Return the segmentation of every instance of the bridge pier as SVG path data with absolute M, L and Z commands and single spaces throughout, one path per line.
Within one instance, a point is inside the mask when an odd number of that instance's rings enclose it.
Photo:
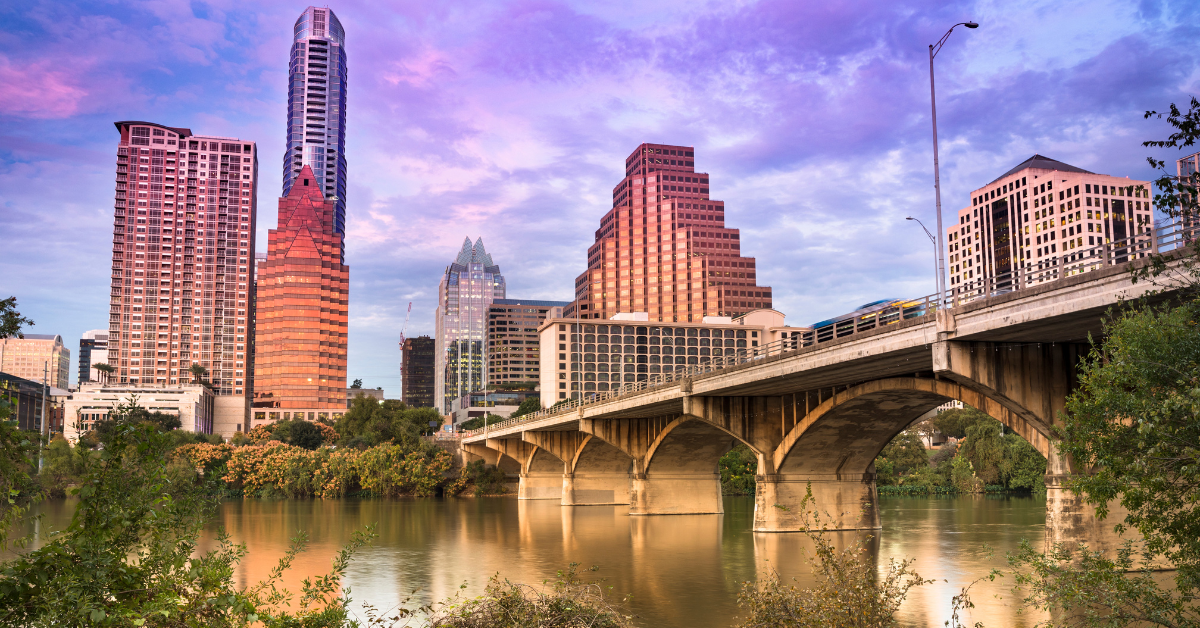
M 856 478 L 834 474 L 778 474 L 760 475 L 756 477 L 756 492 L 753 531 L 758 532 L 803 532 L 805 519 L 800 506 L 811 485 L 812 500 L 808 506 L 809 512 L 819 516 L 820 526 L 832 531 L 861 530 L 873 530 L 881 528 L 878 510 L 874 470 L 868 473 L 858 474 Z M 808 522 L 816 525 L 817 520 L 810 516 Z

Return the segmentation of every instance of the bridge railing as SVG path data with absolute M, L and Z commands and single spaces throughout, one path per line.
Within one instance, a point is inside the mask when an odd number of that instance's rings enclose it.
M 1038 263 L 1026 263 L 1015 269 L 993 276 L 970 280 L 954 286 L 940 299 L 936 294 L 895 303 L 881 310 L 843 319 L 817 329 L 795 332 L 789 337 L 756 346 L 724 351 L 726 355 L 703 358 L 699 364 L 681 365 L 667 373 L 639 375 L 640 381 L 624 383 L 614 390 L 599 392 L 585 392 L 581 398 L 566 400 L 550 408 L 462 433 L 464 439 L 569 412 L 591 405 L 665 386 L 695 375 L 719 371 L 819 344 L 860 334 L 915 318 L 922 318 L 935 313 L 940 306 L 949 310 L 979 299 L 1005 294 L 1160 253 L 1179 249 L 1200 239 L 1200 225 L 1176 221 L 1112 242 L 1095 245 L 1079 245 Z M 1082 242 L 1077 235 L 1070 240 Z

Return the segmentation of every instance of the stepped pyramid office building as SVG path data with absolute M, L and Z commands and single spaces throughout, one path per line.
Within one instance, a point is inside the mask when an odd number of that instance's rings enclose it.
M 694 147 L 642 143 L 626 160 L 624 177 L 614 189 L 612 208 L 603 216 L 593 244 L 588 251 L 588 269 L 575 280 L 575 302 L 563 312 L 567 318 L 606 319 L 617 313 L 646 312 L 652 321 L 702 321 L 705 316 L 737 317 L 753 310 L 773 307 L 771 288 L 757 285 L 755 258 L 743 257 L 739 230 L 726 227 L 724 202 L 710 198 L 710 175 L 695 170 Z
M 495 299 L 505 299 L 506 289 L 504 277 L 485 249 L 481 237 L 473 245 L 468 237 L 454 262 L 447 267 L 439 284 L 439 303 L 435 316 L 435 374 L 435 406 L 444 414 L 450 414 L 453 401 L 469 393 L 482 390 L 487 382 L 487 366 L 486 339 L 489 310 Z
M 957 223 L 946 229 L 947 261 L 951 288 L 975 285 L 982 279 L 997 278 L 1001 289 L 1014 271 L 1024 268 L 1030 285 L 1056 278 L 1054 273 L 1038 274 L 1078 260 L 1087 248 L 1149 233 L 1153 228 L 1153 214 L 1150 182 L 1095 173 L 1036 154 L 988 184 L 972 192 L 971 205 L 959 211 Z
M 279 199 L 278 229 L 269 230 L 267 259 L 258 265 L 254 417 L 254 426 L 263 421 L 302 418 L 310 420 L 340 416 L 346 409 L 346 385 L 349 267 L 343 264 L 343 235 L 336 230 L 336 205 L 323 194 L 310 167 L 305 166 L 286 197 Z

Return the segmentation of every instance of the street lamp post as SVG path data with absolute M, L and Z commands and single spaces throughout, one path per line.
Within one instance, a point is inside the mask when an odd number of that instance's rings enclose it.
M 933 247 L 933 252 L 935 268 L 935 280 L 940 279 L 936 274 L 939 268 L 938 240 L 928 230 L 919 219 L 910 216 L 905 218 L 908 220 L 914 221 L 919 224 L 930 240 Z M 935 281 L 935 289 L 941 289 L 940 281 Z
M 940 175 L 936 111 L 936 100 L 934 76 L 934 59 L 956 26 L 962 25 L 972 29 L 979 28 L 977 23 L 969 21 L 953 25 L 936 43 L 929 46 L 929 55 L 931 98 L 933 137 L 933 148 L 935 175 L 935 188 L 937 231 L 938 237 L 936 238 L 937 286 L 938 293 L 937 302 L 940 306 L 941 300 L 945 298 L 945 256 L 944 252 L 942 211 L 940 193 Z

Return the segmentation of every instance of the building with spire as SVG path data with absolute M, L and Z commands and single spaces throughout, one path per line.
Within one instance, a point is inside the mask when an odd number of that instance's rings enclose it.
M 487 359 L 485 342 L 489 309 L 495 299 L 504 299 L 506 295 L 505 281 L 499 269 L 485 249 L 481 237 L 473 245 L 467 237 L 455 261 L 447 267 L 439 286 L 439 304 L 435 315 L 436 335 L 435 358 L 436 362 L 435 407 L 445 414 L 451 413 L 451 403 L 466 394 L 481 390 L 486 382 Z
M 588 251 L 588 268 L 575 281 L 575 302 L 564 311 L 566 318 L 607 319 L 618 313 L 646 312 L 652 321 L 702 321 L 705 316 L 737 317 L 753 310 L 772 308 L 771 288 L 757 285 L 755 258 L 742 257 L 739 230 L 726 227 L 723 201 L 710 199 L 710 175 L 694 170 L 694 147 L 642 144 L 627 158 L 624 178 L 613 190 L 613 207 L 603 216 L 593 244 Z
M 254 424 L 284 418 L 333 418 L 331 410 L 345 411 L 348 313 L 348 267 L 342 263 L 344 238 L 336 229 L 336 205 L 324 195 L 311 168 L 305 165 L 288 195 L 279 201 L 278 228 L 269 231 L 267 258 L 258 265 L 255 353 Z
M 296 21 L 289 65 L 289 99 L 287 144 L 283 165 L 283 196 L 287 196 L 299 178 L 303 165 L 312 169 L 311 180 L 334 205 L 334 232 L 345 235 L 346 179 L 345 136 L 347 93 L 347 64 L 344 29 L 331 9 L 309 6 Z

